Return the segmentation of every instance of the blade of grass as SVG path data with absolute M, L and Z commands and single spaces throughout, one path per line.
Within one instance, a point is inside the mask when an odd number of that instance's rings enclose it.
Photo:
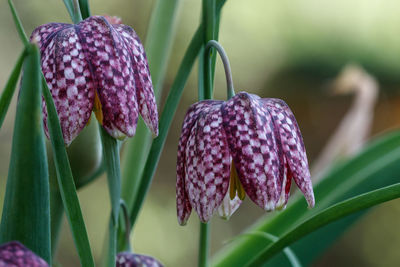
M 16 11 L 13 2 L 10 0 L 8 0 L 9 7 L 10 7 L 13 18 L 15 24 L 20 38 L 25 46 L 29 44 L 29 41 L 24 30 L 22 26 L 22 24 Z
M 17 107 L 10 164 L 3 207 L 0 229 L 0 244 L 14 240 L 18 240 L 51 265 L 50 222 L 49 181 L 47 163 L 47 158 L 44 139 L 41 105 L 41 92 L 39 51 L 36 45 L 27 45 L 28 53 L 24 65 L 24 75 L 18 100 Z
M 145 42 L 145 48 L 154 88 L 154 92 L 158 103 L 160 98 L 167 65 L 171 49 L 175 34 L 176 24 L 178 16 L 178 11 L 181 0 L 157 0 L 151 18 Z M 133 206 L 133 202 L 136 197 L 136 193 L 146 159 L 151 143 L 152 137 L 150 132 L 140 117 L 137 127 L 135 137 L 127 141 L 124 148 L 122 158 L 122 196 L 130 210 Z
M 0 97 L 0 129 L 1 127 L 7 112 L 15 90 L 22 67 L 25 58 L 27 54 L 25 48 L 24 50 L 20 55 L 14 67 L 2 93 Z
M 283 248 L 311 232 L 334 221 L 356 212 L 400 197 L 400 183 L 396 184 L 379 189 L 354 197 L 336 204 L 313 216 L 295 227 L 279 238 L 280 239 L 267 247 L 248 263 L 249 266 L 258 266 L 269 259 L 273 255 L 278 252 Z
M 71 230 L 76 248 L 78 252 L 80 260 L 82 266 L 94 266 L 94 262 L 87 233 L 80 206 L 73 177 L 64 143 L 61 127 L 53 100 L 53 99 L 42 74 L 43 94 L 47 108 L 48 118 L 47 116 L 50 139 L 52 146 L 54 161 L 56 169 L 59 188 L 65 211 Z
M 204 25 L 201 24 L 194 35 L 185 54 L 180 66 L 176 77 L 167 98 L 164 109 L 161 115 L 159 126 L 159 136 L 153 140 L 146 162 L 133 206 L 130 212 L 130 221 L 132 227 L 135 223 L 138 215 L 154 175 L 155 171 L 157 165 L 173 118 L 179 103 L 186 82 L 193 65 L 202 45 L 202 36 Z M 225 2 L 225 0 L 219 0 L 217 3 L 217 13 L 220 10 Z
M 109 135 L 103 128 L 104 127 L 99 126 L 99 128 L 103 149 L 103 160 L 105 164 L 106 168 L 108 183 L 109 192 L 110 196 L 112 211 L 112 218 L 115 225 L 117 225 L 119 213 L 120 203 L 121 188 L 120 175 L 120 165 L 119 148 L 117 140 Z
M 285 211 L 262 217 L 259 221 L 249 228 L 249 231 L 256 231 L 272 233 L 277 236 L 280 236 L 300 222 L 330 206 L 338 202 L 353 196 L 391 184 L 397 181 L 397 174 L 400 170 L 400 166 L 398 163 L 400 160 L 400 131 L 387 134 L 370 143 L 359 155 L 348 161 L 332 169 L 320 183 L 314 187 L 314 191 L 317 205 L 309 211 L 303 197 L 298 195 L 294 199 L 289 201 L 289 205 Z M 213 260 L 213 266 L 229 266 L 233 263 L 243 265 L 252 257 L 263 249 L 267 244 L 261 240 L 252 238 L 244 238 L 230 244 L 217 253 Z

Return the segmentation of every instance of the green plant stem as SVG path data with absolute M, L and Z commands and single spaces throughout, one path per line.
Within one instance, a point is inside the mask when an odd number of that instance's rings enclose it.
M 198 263 L 198 267 L 206 267 L 208 266 L 209 246 L 210 237 L 209 230 L 209 224 L 200 222 L 200 231 L 199 248 Z
M 9 107 L 13 95 L 15 91 L 16 85 L 18 81 L 24 60 L 26 56 L 26 49 L 24 49 L 24 50 L 20 55 L 16 63 L 6 84 L 4 89 L 1 94 L 0 99 L 0 129 L 1 127 Z
M 78 23 L 82 20 L 82 16 L 78 0 L 63 0 L 71 19 L 75 25 L 76 24 Z
M 80 14 L 81 12 L 82 18 L 83 19 L 85 19 L 91 16 L 91 14 L 89 6 L 88 0 L 79 0 Z
M 216 4 L 215 0 L 203 0 L 203 21 L 205 25 L 204 38 L 204 45 L 206 45 L 210 40 L 214 40 L 216 37 L 216 32 L 215 28 L 216 24 Z M 213 84 L 214 70 L 216 69 L 211 66 L 215 64 L 215 54 L 212 49 L 208 54 L 206 50 L 203 56 L 204 56 L 203 69 L 204 67 L 204 90 L 203 94 L 205 99 L 211 99 L 213 94 Z
M 224 67 L 226 79 L 227 87 L 227 97 L 228 99 L 232 98 L 235 94 L 235 92 L 233 84 L 232 74 L 230 66 L 229 59 L 225 51 L 221 45 L 216 41 L 214 40 L 210 40 L 207 44 L 205 48 L 205 55 L 209 55 L 211 48 L 213 47 L 216 49 L 220 56 L 222 60 Z M 210 66 L 211 65 L 211 61 L 209 61 Z
M 158 104 L 160 99 L 162 88 L 172 44 L 178 16 L 179 6 L 182 0 L 157 0 L 154 8 L 149 25 L 148 31 L 146 37 L 145 46 L 146 54 L 148 59 L 150 71 L 154 88 L 154 91 Z M 138 188 L 148 153 L 151 145 L 152 137 L 150 132 L 140 117 L 137 127 L 135 137 L 127 141 L 122 152 L 122 191 L 121 195 L 127 205 L 129 210 L 133 208 L 133 203 L 136 198 Z
M 271 244 L 258 254 L 253 260 L 248 263 L 249 266 L 259 266 L 285 247 L 290 244 L 298 240 L 302 237 L 315 230 L 332 222 L 351 214 L 378 204 L 395 199 L 400 197 L 400 183 L 395 184 L 363 194 L 357 196 L 341 202 L 334 205 L 313 216 L 305 221 L 296 226 L 279 238 L 279 240 Z
M 103 149 L 103 157 L 106 167 L 108 184 L 111 203 L 112 211 L 112 216 L 113 222 L 117 225 L 119 213 L 120 203 L 121 188 L 120 175 L 120 166 L 119 147 L 116 139 L 112 137 L 106 132 L 102 126 L 99 127 Z

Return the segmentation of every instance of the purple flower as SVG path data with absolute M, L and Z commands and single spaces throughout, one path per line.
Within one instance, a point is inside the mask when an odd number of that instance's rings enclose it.
M 163 267 L 163 266 L 159 261 L 154 258 L 150 256 L 138 254 L 136 254 L 128 252 L 122 252 L 117 255 L 116 263 L 116 267 Z
M 262 208 L 268 211 L 284 208 L 288 201 L 292 177 L 303 193 L 310 207 L 314 207 L 314 197 L 305 149 L 301 134 L 293 113 L 283 100 L 268 98 L 263 99 L 255 95 L 242 92 L 227 101 L 206 100 L 196 103 L 190 107 L 184 120 L 178 148 L 177 171 L 177 210 L 179 223 L 184 225 L 189 217 L 193 207 L 198 214 L 202 222 L 207 222 L 218 208 L 222 216 L 229 217 L 236 209 L 247 194 L 252 201 Z
M 24 267 L 28 266 L 33 267 L 48 267 L 49 265 L 41 258 L 28 249 L 20 243 L 16 241 L 12 241 L 4 244 L 0 246 L 0 267 L 12 266 L 17 267 Z
M 139 112 L 154 135 L 158 135 L 158 114 L 150 74 L 144 49 L 137 35 L 131 27 L 121 24 L 111 24 L 102 16 L 92 16 L 75 25 L 60 23 L 52 23 L 43 25 L 35 29 L 31 36 L 31 40 L 39 44 L 41 55 L 41 65 L 47 83 L 53 97 L 63 132 L 64 140 L 68 146 L 72 141 L 87 124 L 93 110 L 98 120 L 109 134 L 116 138 L 132 137 L 135 133 Z M 45 131 L 48 136 L 47 121 L 47 112 L 43 100 L 43 108 Z

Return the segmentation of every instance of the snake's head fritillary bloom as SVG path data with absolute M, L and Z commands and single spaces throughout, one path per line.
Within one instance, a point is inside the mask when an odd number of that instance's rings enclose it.
M 159 261 L 154 258 L 150 256 L 138 254 L 136 254 L 129 252 L 122 252 L 117 255 L 116 263 L 116 267 L 163 267 L 163 266 Z
M 292 178 L 303 193 L 308 203 L 309 207 L 313 207 L 315 202 L 306 153 L 301 134 L 293 113 L 283 100 L 268 98 L 261 98 L 255 95 L 241 92 L 227 101 L 207 100 L 196 103 L 190 107 L 184 120 L 178 148 L 177 171 L 177 211 L 179 224 L 184 225 L 189 218 L 192 208 L 197 212 L 202 222 L 207 222 L 217 209 L 221 216 L 228 218 L 238 207 L 246 195 L 259 206 L 267 211 L 284 208 L 288 201 Z
M 28 249 L 20 243 L 16 241 L 11 241 L 0 246 L 0 267 L 12 266 L 17 267 L 24 267 L 28 266 L 33 267 L 49 267 L 49 265 L 41 258 Z
M 43 25 L 35 29 L 31 36 L 31 41 L 39 43 L 41 58 L 41 66 L 48 86 L 53 97 L 63 132 L 64 140 L 68 146 L 72 141 L 87 124 L 93 111 L 101 124 L 110 135 L 118 139 L 134 136 L 139 112 L 154 135 L 158 135 L 158 116 L 151 78 L 144 49 L 139 38 L 133 29 L 116 21 L 112 18 L 107 19 L 100 16 L 92 16 L 75 25 L 60 23 L 52 23 Z M 46 106 L 43 100 L 43 108 L 45 131 L 48 137 Z

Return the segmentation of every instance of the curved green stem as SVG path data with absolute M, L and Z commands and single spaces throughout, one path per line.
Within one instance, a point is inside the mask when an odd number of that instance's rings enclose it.
M 224 49 L 218 42 L 214 40 L 210 40 L 207 44 L 205 50 L 206 55 L 207 55 L 211 52 L 211 48 L 214 47 L 218 52 L 220 56 L 224 66 L 225 73 L 227 85 L 227 95 L 228 99 L 232 98 L 235 94 L 233 83 L 232 75 L 230 66 L 229 59 Z M 209 61 L 209 64 L 211 64 L 211 61 Z

